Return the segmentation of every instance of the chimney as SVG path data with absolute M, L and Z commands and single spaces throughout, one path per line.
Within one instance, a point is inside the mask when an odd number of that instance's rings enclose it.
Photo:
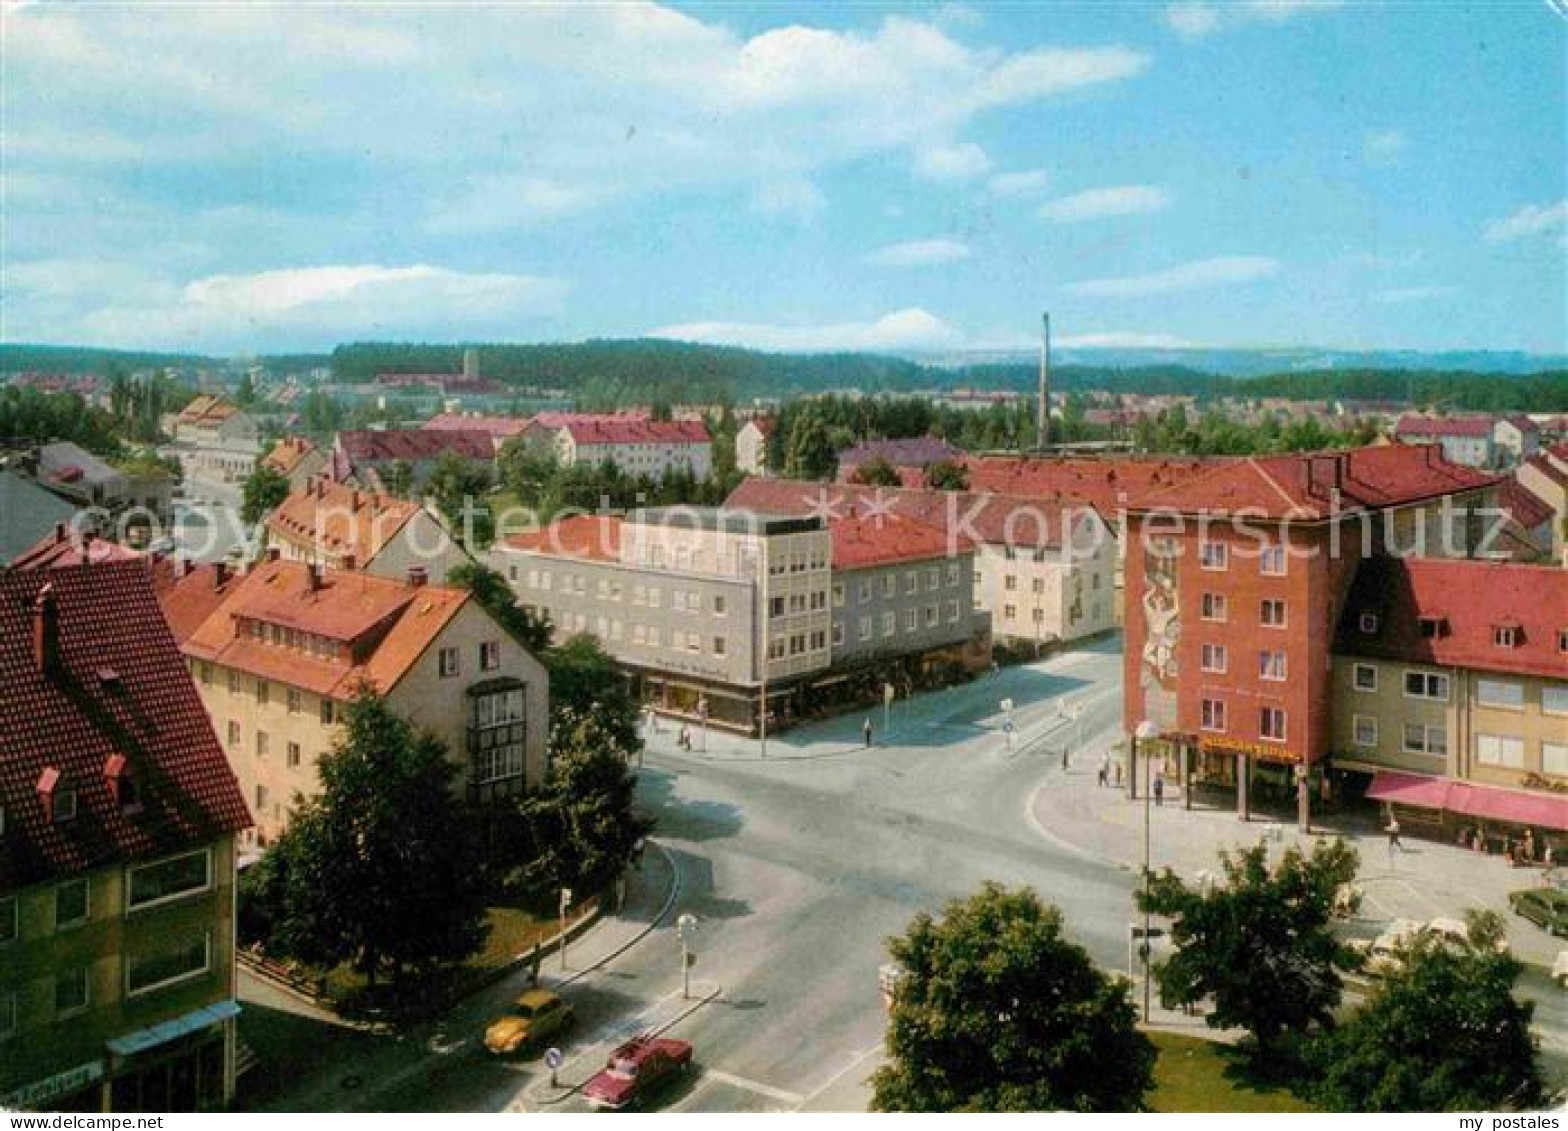
M 306 571 L 306 591 L 315 592 L 319 590 L 321 585 L 321 567 L 316 563 L 308 563 Z
M 33 655 L 36 668 L 43 674 L 52 674 L 58 669 L 60 661 L 59 616 L 56 600 L 52 591 L 52 583 L 46 583 L 39 590 L 33 606 Z
M 410 587 L 417 588 L 425 586 L 428 581 L 428 572 L 426 567 L 416 565 L 408 568 L 407 579 Z
M 214 563 L 213 570 L 213 577 L 214 589 L 221 589 L 226 582 L 228 577 L 228 563 L 222 559 Z

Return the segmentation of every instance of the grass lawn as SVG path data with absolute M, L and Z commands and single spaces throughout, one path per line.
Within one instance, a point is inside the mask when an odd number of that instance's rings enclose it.
M 1309 1112 L 1317 1110 L 1282 1086 L 1252 1078 L 1244 1059 L 1234 1048 L 1217 1042 L 1154 1030 L 1148 1034 L 1158 1050 L 1154 1087 L 1149 1106 L 1154 1112 L 1286 1112 Z

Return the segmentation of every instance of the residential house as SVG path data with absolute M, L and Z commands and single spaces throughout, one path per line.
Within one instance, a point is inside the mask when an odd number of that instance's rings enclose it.
M 1406 414 L 1397 421 L 1393 431 L 1393 438 L 1402 443 L 1440 443 L 1448 461 L 1478 468 L 1498 467 L 1499 459 L 1494 434 L 1494 423 L 1491 418 L 1479 416 L 1441 417 Z
M 334 483 L 321 476 L 293 492 L 264 519 L 266 546 L 277 549 L 284 560 L 309 562 L 334 570 L 362 570 L 378 576 L 401 579 L 415 566 L 423 567 L 434 581 L 444 582 L 455 567 L 474 560 L 450 532 L 440 514 L 424 504 L 393 498 L 380 492 Z
M 175 643 L 162 622 L 144 560 L 0 574 L 0 811 L 0 1108 L 111 1113 L 210 1110 L 226 1107 L 234 1091 L 236 993 L 234 945 L 235 837 L 251 823 L 241 791 L 223 756 Z
M 747 475 L 763 475 L 767 473 L 767 460 L 770 438 L 776 430 L 776 419 L 769 417 L 759 417 L 749 420 L 737 430 L 735 441 L 736 463 L 738 470 Z
M 1500 416 L 1493 423 L 1493 444 L 1500 463 L 1506 466 L 1515 466 L 1536 453 L 1540 446 L 1540 428 L 1527 414 L 1513 413 Z
M 495 446 L 489 433 L 476 429 L 366 429 L 340 431 L 336 436 L 328 470 L 334 482 L 405 495 L 423 490 L 441 458 L 452 454 L 475 470 L 489 475 L 494 473 Z
M 291 436 L 279 439 L 262 461 L 262 465 L 287 478 L 291 491 L 299 490 L 326 470 L 328 455 L 313 441 L 304 437 Z
M 561 467 L 594 466 L 609 462 L 628 475 L 656 479 L 668 472 L 687 472 L 699 479 L 707 478 L 712 468 L 711 438 L 703 421 L 656 421 L 631 415 L 539 414 L 521 435 L 532 453 L 553 458 Z
M 220 396 L 201 393 L 167 422 L 166 428 L 173 440 L 167 451 L 177 457 L 188 479 L 210 479 L 222 482 L 240 482 L 249 477 L 262 453 L 259 422 L 254 417 Z
M 422 430 L 447 432 L 456 431 L 466 432 L 477 431 L 486 433 L 490 438 L 497 456 L 507 442 L 521 435 L 530 422 L 525 418 L 462 412 L 443 412 L 433 417 L 420 426 Z

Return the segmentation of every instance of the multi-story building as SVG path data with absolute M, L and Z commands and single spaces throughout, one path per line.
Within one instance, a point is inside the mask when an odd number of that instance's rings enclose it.
M 299 490 L 325 471 L 327 464 L 327 454 L 313 441 L 304 437 L 290 436 L 279 440 L 262 460 L 262 465 L 287 478 L 291 492 Z
M 234 876 L 236 835 L 250 823 L 247 809 L 154 597 L 146 561 L 132 560 L 38 571 L 0 571 L 0 921 L 0 1108 L 86 1111 L 185 1111 L 223 1107 L 232 1096 L 235 1068 Z
M 169 624 L 187 635 L 182 646 L 203 703 L 255 816 L 254 843 L 267 844 L 284 829 L 295 795 L 311 796 L 319 787 L 317 764 L 339 736 L 342 710 L 366 687 L 383 697 L 392 711 L 443 741 L 459 772 L 457 786 L 476 800 L 535 787 L 546 773 L 548 678 L 541 664 L 466 590 L 430 585 L 417 565 L 403 581 L 269 557 L 238 578 L 218 566 L 194 570 L 165 588 L 161 598 Z
M 765 694 L 773 721 L 783 722 L 795 711 L 796 696 L 809 679 L 829 666 L 831 540 L 822 520 L 707 508 L 671 508 L 642 511 L 627 519 L 598 516 L 568 519 L 536 532 L 513 537 L 491 548 L 491 564 L 509 580 L 522 605 L 549 618 L 559 639 L 590 632 L 631 676 L 638 696 L 662 711 L 706 717 L 715 724 L 749 731 L 756 727 Z
M 699 420 L 656 421 L 632 415 L 540 414 L 522 434 L 523 440 L 534 454 L 551 457 L 563 467 L 594 466 L 609 462 L 627 474 L 656 479 L 668 472 L 685 471 L 700 479 L 710 475 L 712 464 L 711 439 L 704 423 Z
M 250 475 L 261 455 L 260 428 L 256 418 L 219 396 L 201 393 L 167 422 L 166 430 L 174 439 L 169 451 L 178 458 L 188 479 L 204 478 L 227 482 L 240 482 Z
M 1408 414 L 1398 419 L 1392 434 L 1398 442 L 1415 444 L 1436 443 L 1441 445 L 1446 458 L 1450 461 L 1478 468 L 1492 468 L 1499 464 L 1499 455 L 1494 433 L 1494 421 L 1487 416 L 1436 417 Z
M 1370 798 L 1393 805 L 1401 822 L 1439 828 L 1450 834 L 1476 829 L 1484 835 L 1513 835 L 1528 827 L 1562 845 L 1568 841 L 1568 572 L 1559 568 L 1474 561 L 1379 557 L 1362 563 L 1338 624 L 1333 657 L 1333 768 L 1359 777 Z
M 340 431 L 336 436 L 327 471 L 335 482 L 375 490 L 407 495 L 424 489 L 442 457 L 458 459 L 473 470 L 487 474 L 493 473 L 495 448 L 489 433 L 478 429 L 364 429 Z
M 735 440 L 736 466 L 743 474 L 760 476 L 767 474 L 767 458 L 769 441 L 776 428 L 776 421 L 769 417 L 754 417 L 738 429 Z
M 1481 545 L 1494 477 L 1444 460 L 1438 446 L 1393 446 L 1249 459 L 1217 466 L 1130 507 L 1125 540 L 1127 578 L 1124 696 L 1125 725 L 1131 734 L 1149 722 L 1163 741 L 1145 744 L 1144 752 L 1177 762 L 1184 787 L 1193 771 L 1208 782 L 1236 786 L 1239 807 L 1246 810 L 1253 771 L 1288 790 L 1294 778 L 1304 806 L 1307 774 L 1333 749 L 1330 646 L 1351 583 L 1364 557 L 1386 552 L 1465 556 Z
M 725 505 L 767 513 L 843 516 L 853 511 L 866 514 L 894 514 L 947 533 L 950 551 L 962 541 L 974 546 L 973 606 L 990 614 L 992 635 L 1010 644 L 1040 646 L 1090 637 L 1113 629 L 1118 621 L 1114 583 L 1120 547 L 1107 525 L 1092 506 L 1065 504 L 1059 500 L 922 489 L 894 489 L 750 478 L 737 487 Z
M 526 418 L 463 412 L 442 412 L 420 425 L 423 431 L 479 431 L 488 434 L 497 455 L 507 442 L 521 435 L 530 423 Z
M 420 567 L 436 582 L 445 581 L 453 568 L 474 560 L 448 530 L 443 519 L 430 507 L 370 490 L 333 483 L 321 476 L 293 492 L 264 519 L 266 547 L 278 550 L 282 559 L 316 564 L 332 570 L 360 570 L 387 578 L 406 578 L 411 568 Z

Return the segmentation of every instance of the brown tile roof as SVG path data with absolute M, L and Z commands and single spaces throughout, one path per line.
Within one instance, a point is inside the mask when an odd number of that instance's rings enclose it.
M 527 428 L 530 421 L 524 417 L 470 414 L 449 412 L 436 415 L 420 426 L 423 431 L 482 431 L 492 437 L 492 442 L 497 444 L 518 435 Z
M 227 563 L 189 564 L 171 557 L 164 557 L 155 561 L 153 568 L 153 582 L 160 608 L 176 642 L 183 645 L 195 631 L 227 597 L 240 582 L 242 575 Z
M 199 845 L 250 825 L 249 813 L 182 658 L 159 612 L 146 561 L 124 561 L 37 571 L 0 570 L 0 803 L 6 812 L 6 833 L 0 837 L 0 892 L 72 875 L 114 862 L 147 858 Z M 33 654 L 35 605 L 46 586 L 58 613 L 60 663 L 55 675 L 41 673 Z M 77 816 L 63 823 L 51 820 L 39 791 L 40 783 L 55 778 L 76 790 Z M 117 755 L 129 765 L 141 810 L 126 810 L 113 795 L 106 769 Z
M 209 394 L 199 394 L 177 416 L 177 422 L 184 424 L 211 424 L 220 422 L 229 418 L 235 414 L 236 408 L 220 396 Z
M 1118 457 L 970 457 L 964 461 L 969 474 L 969 488 L 973 491 L 1086 503 L 1094 507 L 1107 522 L 1115 522 L 1122 507 L 1133 505 L 1147 495 L 1173 486 L 1228 461 L 1193 457 Z
M 1517 478 L 1509 477 L 1502 482 L 1499 493 L 1499 505 L 1521 526 L 1527 530 L 1533 529 L 1551 520 L 1556 515 L 1553 506 L 1522 485 Z
M 699 420 L 681 420 L 659 421 L 607 417 L 603 418 L 570 419 L 558 426 L 570 434 L 576 443 L 594 445 L 645 444 L 694 444 L 711 442 L 705 423 Z
M 144 556 L 138 551 L 88 533 L 82 534 L 61 522 L 51 533 L 17 556 L 10 563 L 10 568 L 32 570 L 106 562 L 136 560 Z
M 1341 451 L 1313 452 L 1240 459 L 1205 470 L 1172 487 L 1149 493 L 1129 505 L 1132 510 L 1162 509 L 1178 513 L 1219 515 L 1240 513 L 1259 518 L 1321 519 L 1332 514 L 1406 505 L 1491 486 L 1499 478 L 1446 460 L 1439 445 L 1392 444 Z
M 620 560 L 621 518 L 612 516 L 578 515 L 555 522 L 539 530 L 511 536 L 503 540 L 502 545 L 506 548 L 549 555 L 601 561 L 616 561 Z
M 379 493 L 334 483 L 319 478 L 290 494 L 264 521 L 267 532 L 295 544 L 312 546 L 335 557 L 352 553 L 361 568 L 382 551 L 423 508 L 419 503 L 397 499 Z
M 1436 417 L 1408 414 L 1399 419 L 1393 431 L 1397 437 L 1434 438 L 1449 436 L 1476 438 L 1484 438 L 1492 436 L 1494 425 L 1492 418 L 1482 416 Z
M 363 682 L 383 694 L 395 686 L 470 598 L 469 591 L 425 584 L 420 586 L 359 572 L 321 571 L 318 587 L 311 588 L 309 567 L 299 562 L 267 561 L 255 566 L 190 636 L 183 647 L 186 655 L 342 700 L 351 699 Z M 254 637 L 245 630 L 251 622 L 320 637 L 342 645 L 333 655 Z
M 315 442 L 303 437 L 287 437 L 278 441 L 271 451 L 262 461 L 264 465 L 284 475 L 290 474 L 306 456 L 317 450 Z
M 390 429 L 380 430 L 366 429 L 341 431 L 337 435 L 337 448 L 354 464 L 369 462 L 432 460 L 449 451 L 469 460 L 489 462 L 495 456 L 494 444 L 489 433 L 478 429 Z
M 1338 626 L 1336 650 L 1348 654 L 1568 680 L 1568 656 L 1559 650 L 1559 633 L 1568 631 L 1568 570 L 1548 566 L 1451 559 L 1375 557 L 1361 563 Z M 1512 625 L 1518 629 L 1516 645 L 1500 647 L 1493 638 L 1495 628 Z M 1430 639 L 1422 631 L 1421 618 L 1440 618 L 1443 630 Z M 1376 631 L 1368 633 L 1361 631 L 1361 613 L 1376 614 Z

